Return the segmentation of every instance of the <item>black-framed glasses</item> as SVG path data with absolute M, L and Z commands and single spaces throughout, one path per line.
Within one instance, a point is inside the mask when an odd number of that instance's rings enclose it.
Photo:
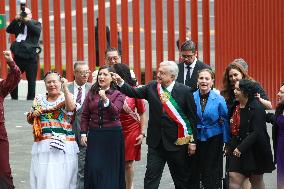
M 191 54 L 193 55 L 182 55 L 180 56 L 184 59 L 191 59 L 195 57 L 195 54 Z
M 107 60 L 110 61 L 115 60 L 115 61 L 119 60 L 120 57 L 118 56 L 113 56 L 111 57 L 107 57 Z

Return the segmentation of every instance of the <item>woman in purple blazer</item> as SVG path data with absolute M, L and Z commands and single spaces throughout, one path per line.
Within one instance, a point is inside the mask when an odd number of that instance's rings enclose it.
M 81 116 L 81 144 L 88 147 L 87 148 L 85 167 L 85 176 L 84 189 L 91 189 L 95 188 L 102 189 L 111 189 L 115 188 L 120 189 L 125 189 L 124 156 L 124 142 L 121 124 L 119 118 L 120 112 L 124 104 L 125 96 L 115 88 L 115 85 L 112 81 L 111 72 L 114 72 L 114 69 L 110 67 L 104 66 L 99 69 L 97 81 L 92 87 L 85 100 Z

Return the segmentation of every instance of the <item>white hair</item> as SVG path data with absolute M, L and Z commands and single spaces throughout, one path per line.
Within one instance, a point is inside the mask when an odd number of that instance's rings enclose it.
M 169 70 L 172 75 L 174 75 L 174 76 L 176 80 L 179 72 L 179 71 L 178 67 L 176 63 L 177 62 L 171 61 L 164 61 L 160 63 L 160 66 L 165 66 L 169 67 Z

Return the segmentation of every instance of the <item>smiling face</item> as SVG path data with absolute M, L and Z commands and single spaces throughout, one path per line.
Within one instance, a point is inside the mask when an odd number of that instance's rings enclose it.
M 199 89 L 202 95 L 203 94 L 207 94 L 211 89 L 213 85 L 214 81 L 213 77 L 212 77 L 211 73 L 208 72 L 210 71 L 201 71 L 198 76 L 198 80 L 197 82 Z
M 102 89 L 106 89 L 110 87 L 112 79 L 110 72 L 109 73 L 108 69 L 101 69 L 98 74 L 98 83 L 101 88 Z
M 240 102 L 241 101 L 243 101 L 248 98 L 243 94 L 243 93 L 239 87 L 239 81 L 237 81 L 234 88 L 236 88 L 234 90 L 235 98 L 236 100 Z
M 55 73 L 51 73 L 46 76 L 45 81 L 46 88 L 48 95 L 52 96 L 56 95 L 60 95 L 61 84 L 60 77 Z
M 237 81 L 241 80 L 243 77 L 242 73 L 236 69 L 231 69 L 229 72 L 229 80 L 232 87 L 234 88 L 235 85 Z
M 284 84 L 279 90 L 278 94 L 277 92 L 277 97 L 278 103 L 283 104 L 284 104 Z

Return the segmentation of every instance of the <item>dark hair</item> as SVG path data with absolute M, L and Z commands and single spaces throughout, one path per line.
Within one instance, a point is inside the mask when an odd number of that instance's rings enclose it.
M 222 81 L 222 85 L 221 94 L 226 100 L 226 101 L 230 101 L 234 96 L 233 88 L 230 82 L 229 77 L 229 72 L 233 69 L 234 69 L 238 71 L 242 74 L 242 79 L 247 79 L 252 80 L 252 79 L 247 73 L 242 66 L 242 65 L 232 62 L 234 63 L 231 63 L 227 66 L 223 75 Z
M 131 73 L 129 67 L 125 64 L 120 63 L 118 64 L 114 64 L 113 67 L 118 75 L 127 83 L 132 86 L 136 86 L 136 81 L 137 83 L 136 79 L 135 79 L 131 77 Z
M 257 83 L 254 81 L 247 79 L 241 79 L 239 82 L 239 87 L 244 96 L 245 96 L 250 100 L 251 100 L 255 98 L 255 95 L 258 91 L 257 87 Z
M 183 42 L 180 49 L 182 50 L 180 51 L 193 51 L 191 52 L 195 53 L 197 49 L 196 47 L 196 44 L 191 40 L 185 40 L 187 41 Z
M 278 103 L 275 110 L 275 117 L 277 117 L 277 116 L 282 114 L 284 109 L 284 103 Z M 281 87 L 284 86 L 284 82 L 281 86 Z
M 110 72 L 116 73 L 113 67 L 107 66 L 104 66 L 100 67 L 98 71 L 98 75 L 97 78 L 96 83 L 93 84 L 91 88 L 92 95 L 93 94 L 98 94 L 98 93 L 100 89 L 99 82 L 98 83 L 99 74 L 101 70 L 106 69 Z M 111 80 L 110 89 L 114 89 L 114 91 L 117 87 L 116 83 L 112 81 Z
M 116 51 L 119 55 L 118 49 L 117 49 L 113 47 L 108 47 L 105 51 L 105 57 L 107 57 L 107 53 L 110 52 Z
M 62 78 L 60 74 L 58 74 L 60 73 L 54 70 L 52 70 L 47 72 L 46 72 L 44 76 L 44 81 L 46 81 L 47 76 L 49 76 L 51 74 L 56 74 L 57 75 L 59 80 Z

